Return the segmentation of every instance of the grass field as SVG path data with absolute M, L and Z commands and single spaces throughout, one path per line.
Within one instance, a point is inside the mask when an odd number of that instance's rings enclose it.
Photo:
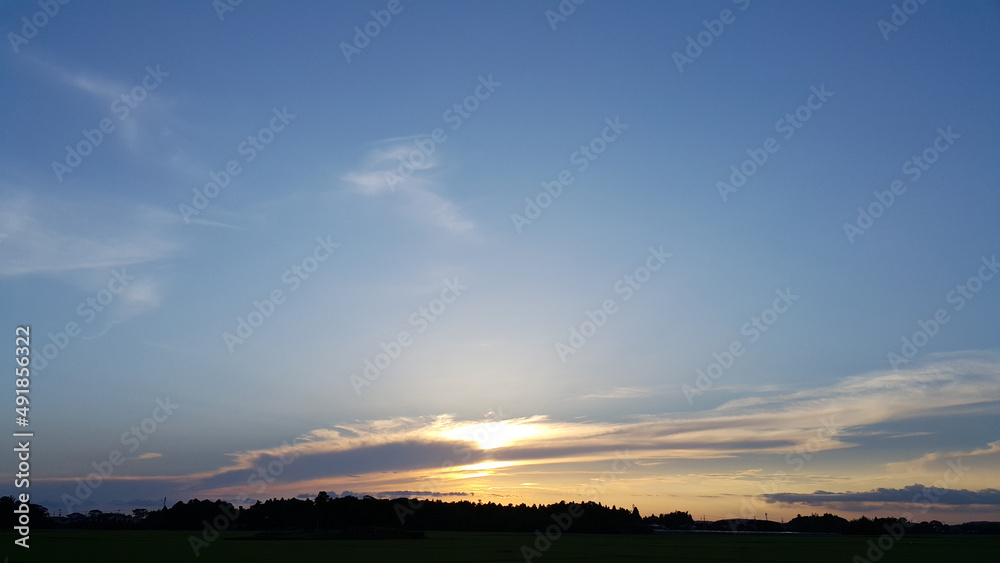
M 536 537 L 530 534 L 430 532 L 425 539 L 367 540 L 287 540 L 263 541 L 248 539 L 255 534 L 235 532 L 222 534 L 196 557 L 188 542 L 189 532 L 146 531 L 138 532 L 91 531 L 41 531 L 31 533 L 29 550 L 13 546 L 13 536 L 9 534 L 3 552 L 9 563 L 32 562 L 176 562 L 180 561 L 227 562 L 383 561 L 402 562 L 503 562 L 526 561 L 521 554 L 521 545 L 533 546 Z M 533 562 L 623 561 L 728 562 L 852 562 L 855 555 L 866 559 L 867 542 L 878 538 L 851 536 L 741 535 L 723 534 L 593 535 L 570 535 L 558 539 Z M 879 559 L 879 563 L 906 562 L 996 562 L 1000 548 L 1000 536 L 910 536 L 898 541 Z

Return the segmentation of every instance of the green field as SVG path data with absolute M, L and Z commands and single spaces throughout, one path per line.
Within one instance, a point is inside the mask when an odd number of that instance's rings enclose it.
M 433 532 L 423 539 L 369 540 L 315 540 L 293 539 L 266 541 L 249 539 L 255 534 L 238 532 L 224 533 L 196 558 L 188 542 L 189 532 L 157 531 L 40 531 L 31 533 L 29 550 L 13 546 L 13 536 L 8 535 L 3 555 L 9 557 L 9 563 L 30 562 L 173 562 L 194 560 L 208 562 L 392 561 L 397 562 L 522 562 L 521 545 L 534 545 L 535 538 L 532 534 Z M 564 535 L 533 562 L 623 561 L 738 562 L 850 562 L 856 554 L 864 558 L 868 541 L 876 538 L 852 536 L 830 536 L 699 534 L 671 534 L 651 535 Z M 900 539 L 879 559 L 879 563 L 904 562 L 996 562 L 1000 547 L 1000 536 L 913 536 Z

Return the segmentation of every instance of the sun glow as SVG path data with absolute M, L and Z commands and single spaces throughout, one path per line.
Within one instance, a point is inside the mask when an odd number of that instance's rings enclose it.
M 540 429 L 522 422 L 504 421 L 494 421 L 467 425 L 448 430 L 442 434 L 447 438 L 457 440 L 476 442 L 481 450 L 488 450 L 506 446 L 514 442 L 536 436 L 541 433 Z

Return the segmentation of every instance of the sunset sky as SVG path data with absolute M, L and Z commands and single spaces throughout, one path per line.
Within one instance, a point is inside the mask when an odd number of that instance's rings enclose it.
M 47 15 L 34 0 L 2 3 L 0 183 L 0 312 L 13 361 L 15 326 L 31 325 L 31 500 L 61 513 L 157 507 L 197 497 L 235 501 L 345 493 L 529 504 L 588 499 L 653 513 L 687 510 L 698 519 L 831 512 L 847 517 L 912 513 L 917 520 L 1000 520 L 1000 106 L 1000 9 L 995 2 L 930 3 L 894 16 L 892 1 L 807 3 L 748 0 L 693 2 L 520 2 L 241 2 L 202 2 L 72 2 Z M 14 419 L 12 381 L 0 393 Z M 9 449 L 0 465 L 11 476 L 17 459 Z

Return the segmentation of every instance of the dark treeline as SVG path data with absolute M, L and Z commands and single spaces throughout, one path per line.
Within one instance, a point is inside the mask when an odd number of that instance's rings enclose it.
M 970 522 L 959 525 L 948 525 L 936 520 L 917 522 L 908 521 L 904 518 L 889 517 L 885 518 L 869 518 L 865 516 L 849 521 L 841 517 L 828 513 L 821 516 L 815 514 L 808 516 L 799 515 L 788 523 L 788 531 L 810 533 L 832 533 L 854 535 L 881 535 L 890 527 L 897 523 L 902 524 L 907 533 L 920 534 L 961 533 L 1000 534 L 1000 522 Z
M 833 514 L 798 516 L 787 523 L 749 519 L 695 521 L 688 512 L 676 511 L 672 513 L 641 517 L 636 507 L 629 509 L 592 502 L 543 505 L 503 504 L 462 501 L 449 502 L 401 498 L 397 499 L 346 496 L 334 498 L 321 491 L 315 499 L 270 499 L 242 509 L 224 501 L 192 500 L 157 510 L 136 509 L 130 514 L 104 512 L 97 510 L 54 518 L 44 506 L 30 504 L 31 528 L 202 530 L 207 526 L 222 530 L 267 531 L 397 530 L 405 532 L 440 531 L 473 531 L 532 532 L 556 524 L 574 533 L 648 533 L 673 530 L 787 532 L 880 535 L 891 525 L 903 522 L 908 533 L 927 534 L 950 533 L 977 533 L 1000 534 L 1000 522 L 972 522 L 960 525 L 947 525 L 937 521 L 915 523 L 896 518 L 860 518 L 850 521 Z M 0 512 L 16 522 L 14 497 L 0 497 Z

